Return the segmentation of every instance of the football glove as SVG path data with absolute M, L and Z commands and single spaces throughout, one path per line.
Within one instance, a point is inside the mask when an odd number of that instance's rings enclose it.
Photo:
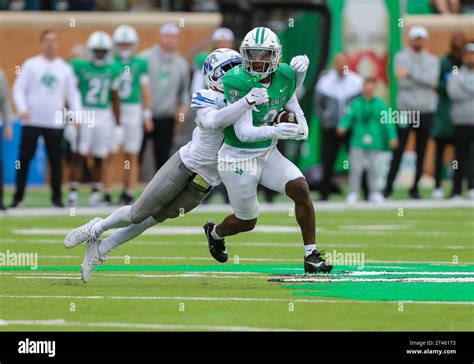
M 296 56 L 291 59 L 290 65 L 293 69 L 294 70 L 299 73 L 303 73 L 307 71 L 309 64 L 309 58 L 305 55 Z
M 260 105 L 265 103 L 269 101 L 269 98 L 267 89 L 263 88 L 252 88 L 247 95 L 245 95 L 243 99 L 245 103 L 255 111 L 259 112 L 258 111 L 255 107 L 256 105 Z
M 273 129 L 272 137 L 278 139 L 295 139 L 297 136 L 299 130 L 299 126 L 297 124 L 289 123 L 279 123 L 272 127 Z

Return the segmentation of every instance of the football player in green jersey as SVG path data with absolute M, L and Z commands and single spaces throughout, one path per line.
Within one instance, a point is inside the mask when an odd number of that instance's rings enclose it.
M 83 106 L 89 117 L 80 124 L 78 128 L 69 126 L 65 134 L 66 138 L 70 143 L 73 154 L 71 165 L 69 205 L 76 206 L 78 202 L 78 183 L 85 159 L 91 153 L 94 160 L 92 171 L 92 193 L 89 200 L 91 207 L 99 204 L 104 161 L 110 152 L 112 146 L 111 142 L 115 139 L 114 134 L 115 125 L 120 122 L 120 107 L 118 91 L 118 78 L 120 71 L 117 66 L 109 62 L 107 57 L 112 47 L 111 37 L 107 33 L 100 31 L 95 31 L 88 37 L 87 47 L 91 54 L 91 59 L 71 59 L 71 64 L 78 80 L 78 86 L 81 94 Z
M 153 130 L 150 83 L 148 71 L 148 61 L 135 55 L 138 44 L 138 36 L 136 30 L 128 25 L 121 25 L 115 29 L 112 36 L 114 51 L 113 60 L 120 72 L 118 87 L 118 92 L 120 99 L 120 126 L 118 126 L 127 137 L 123 139 L 124 159 L 122 164 L 124 168 L 124 185 L 120 203 L 127 205 L 133 202 L 133 192 L 136 186 L 138 178 L 138 156 L 142 143 L 145 128 L 147 133 Z M 105 188 L 104 203 L 111 204 L 110 192 L 112 181 L 114 161 L 121 145 L 114 143 L 106 165 L 108 172 L 104 181 Z
M 247 33 L 240 46 L 242 65 L 232 69 L 223 76 L 224 91 L 227 102 L 233 103 L 244 97 L 252 87 L 266 88 L 269 96 L 269 102 L 255 107 L 247 112 L 233 124 L 224 129 L 224 142 L 218 154 L 220 176 L 226 187 L 234 214 L 228 216 L 218 226 L 209 221 L 204 227 L 211 255 L 220 262 L 225 262 L 228 257 L 224 241 L 224 237 L 252 230 L 256 225 L 259 206 L 257 198 L 257 188 L 259 184 L 277 192 L 285 194 L 295 202 L 295 213 L 297 221 L 300 226 L 305 248 L 304 268 L 306 273 L 330 272 L 333 266 L 324 259 L 316 248 L 314 207 L 307 182 L 300 170 L 280 153 L 276 147 L 277 140 L 268 135 L 266 126 L 273 124 L 277 115 L 283 110 L 290 111 L 299 127 L 299 132 L 294 140 L 303 140 L 308 138 L 308 126 L 295 94 L 298 82 L 296 73 L 305 73 L 309 62 L 307 58 L 302 57 L 291 66 L 280 62 L 282 47 L 277 35 L 266 27 L 258 27 Z M 257 137 L 246 132 L 249 123 L 263 130 Z

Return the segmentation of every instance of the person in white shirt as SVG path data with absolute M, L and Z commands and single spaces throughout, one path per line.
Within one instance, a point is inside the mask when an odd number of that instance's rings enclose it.
M 332 170 L 340 145 L 343 140 L 337 135 L 337 125 L 347 112 L 348 106 L 352 100 L 359 96 L 362 90 L 363 78 L 359 75 L 349 69 L 347 56 L 343 53 L 335 54 L 334 63 L 334 68 L 321 76 L 316 86 L 314 109 L 321 122 L 322 140 L 322 164 L 324 173 L 321 185 L 321 200 L 328 200 L 332 189 Z
M 57 207 L 63 207 L 61 196 L 61 181 L 62 177 L 61 162 L 61 140 L 65 121 L 69 120 L 71 113 L 80 112 L 82 108 L 80 95 L 77 85 L 76 78 L 70 65 L 57 56 L 59 41 L 58 34 L 52 30 L 44 30 L 40 37 L 41 53 L 26 60 L 23 64 L 13 86 L 13 97 L 17 112 L 23 124 L 20 146 L 19 165 L 16 177 L 16 189 L 11 207 L 18 207 L 23 200 L 29 164 L 35 153 L 38 138 L 42 135 L 44 139 L 51 172 L 52 204 Z M 69 112 L 65 107 L 67 102 Z

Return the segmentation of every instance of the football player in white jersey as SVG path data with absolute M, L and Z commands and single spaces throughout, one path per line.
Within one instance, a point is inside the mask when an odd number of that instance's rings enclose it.
M 227 106 L 224 100 L 222 77 L 227 71 L 241 63 L 241 56 L 231 49 L 217 49 L 208 56 L 202 70 L 208 87 L 193 94 L 191 107 L 197 109 L 196 126 L 191 141 L 174 154 L 155 175 L 146 187 L 138 200 L 130 206 L 121 207 L 104 219 L 96 217 L 84 225 L 70 231 L 65 238 L 64 244 L 66 248 L 72 248 L 83 242 L 87 243 L 85 257 L 81 268 L 82 280 L 87 283 L 94 267 L 104 261 L 107 253 L 121 244 L 134 238 L 150 227 L 167 219 L 174 218 L 195 208 L 220 181 L 218 170 L 217 154 L 224 137 L 222 129 L 231 124 L 247 111 L 268 101 L 267 90 L 260 88 L 251 89 L 240 101 Z M 256 138 L 264 129 L 276 139 L 288 139 L 296 137 L 298 126 L 293 124 L 280 124 L 275 126 L 259 127 L 249 126 L 248 133 L 256 133 Z M 106 230 L 120 228 L 103 241 L 99 238 Z

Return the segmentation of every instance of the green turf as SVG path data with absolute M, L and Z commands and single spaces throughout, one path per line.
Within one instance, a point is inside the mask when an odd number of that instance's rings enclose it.
M 405 209 L 402 217 L 399 210 L 317 211 L 318 245 L 329 254 L 348 253 L 363 256 L 363 265 L 336 265 L 332 275 L 312 276 L 313 282 L 291 282 L 295 278 L 305 278 L 302 269 L 302 247 L 300 235 L 294 232 L 251 232 L 228 238 L 229 262 L 221 265 L 210 258 L 202 233 L 185 234 L 184 227 L 200 227 L 208 219 L 221 220 L 226 214 L 195 213 L 166 222 L 163 227 L 176 228 L 177 235 L 144 235 L 110 253 L 108 261 L 98 268 L 88 285 L 78 280 L 84 247 L 67 250 L 62 246 L 65 231 L 88 221 L 91 216 L 0 217 L 0 253 L 13 252 L 39 253 L 38 268 L 7 266 L 0 267 L 0 330 L 142 330 L 165 329 L 178 330 L 253 329 L 358 330 L 474 330 L 474 283 L 463 280 L 474 277 L 474 214 L 472 209 Z M 297 227 L 294 216 L 286 213 L 261 213 L 258 226 Z M 31 229 L 60 229 L 42 234 L 26 234 Z M 36 320 L 65 320 L 55 322 L 31 324 Z M 1 325 L 21 319 L 25 324 Z

